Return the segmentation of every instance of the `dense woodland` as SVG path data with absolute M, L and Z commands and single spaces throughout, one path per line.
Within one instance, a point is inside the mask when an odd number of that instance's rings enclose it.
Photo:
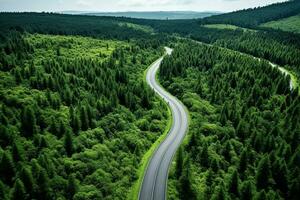
M 143 82 L 144 70 L 163 53 L 163 46 L 172 45 L 176 51 L 163 61 L 159 78 L 163 86 L 180 99 L 190 111 L 191 121 L 188 137 L 175 158 L 176 164 L 171 167 L 168 198 L 174 199 L 298 199 L 300 188 L 300 102 L 297 89 L 290 91 L 289 86 L 290 78 L 269 65 L 267 61 L 277 63 L 300 78 L 300 36 L 296 34 L 255 27 L 261 23 L 300 13 L 299 1 L 291 1 L 262 8 L 245 10 L 201 20 L 150 20 L 110 17 L 76 16 L 48 13 L 0 13 L 0 199 L 126 199 L 131 187 L 138 178 L 142 157 L 165 129 L 168 117 L 167 108 Z M 203 24 L 228 23 L 249 29 L 222 30 L 204 27 Z M 260 62 L 251 56 L 263 58 Z M 196 41 L 213 45 L 201 44 Z
M 142 157 L 163 131 L 166 125 L 167 109 L 159 100 L 155 98 L 152 91 L 147 88 L 143 80 L 143 73 L 149 64 L 160 55 L 161 49 L 144 48 L 133 43 L 77 37 L 20 34 L 16 32 L 12 32 L 7 36 L 5 45 L 1 48 L 0 85 L 0 199 L 125 199 L 131 187 L 137 178 L 137 171 Z
M 154 48 L 164 44 L 171 40 L 170 35 L 176 34 L 182 37 L 189 37 L 192 39 L 207 43 L 214 44 L 242 52 L 250 54 L 257 57 L 264 58 L 280 65 L 285 66 L 285 65 L 300 76 L 300 59 L 298 55 L 300 54 L 300 38 L 298 34 L 269 30 L 245 31 L 241 29 L 233 30 L 220 30 L 207 28 L 202 26 L 200 20 L 153 20 L 107 17 L 85 16 L 71 16 L 59 14 L 39 13 L 0 13 L 0 33 L 8 29 L 36 33 L 66 35 L 75 35 L 90 36 L 98 38 L 128 40 L 134 40 L 139 41 L 140 45 L 150 45 Z M 267 17 L 266 13 L 263 17 Z
M 270 66 L 267 62 L 259 61 L 247 56 L 215 47 L 191 43 L 186 43 L 176 47 L 172 55 L 164 60 L 160 70 L 160 79 L 165 87 L 173 94 L 182 100 L 191 113 L 191 124 L 189 132 L 189 139 L 177 154 L 176 163 L 171 172 L 169 186 L 169 199 L 175 199 L 298 199 L 299 195 L 300 175 L 299 163 L 300 155 L 300 104 L 297 90 L 289 91 L 289 78 L 282 75 L 280 71 Z
M 201 19 L 202 23 L 207 23 L 214 24 L 218 23 L 225 24 L 231 24 L 243 27 L 256 27 L 260 24 L 271 21 L 288 17 L 299 14 L 300 12 L 300 0 L 290 0 L 285 2 L 274 4 L 264 7 L 259 7 L 251 9 L 242 10 L 234 12 L 208 17 L 202 20 Z

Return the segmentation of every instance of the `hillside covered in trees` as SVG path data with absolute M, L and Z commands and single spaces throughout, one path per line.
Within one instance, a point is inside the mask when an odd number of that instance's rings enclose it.
M 242 10 L 234 12 L 208 17 L 202 20 L 202 23 L 219 24 L 217 23 L 227 24 L 231 24 L 243 27 L 255 27 L 263 23 L 280 19 L 296 15 L 300 13 L 300 0 L 290 0 L 285 2 L 274 4 L 264 7 L 259 7 L 251 9 Z
M 164 60 L 160 70 L 160 80 L 170 93 L 175 94 L 188 108 L 191 113 L 191 123 L 188 138 L 183 146 L 177 153 L 176 164 L 171 170 L 169 185 L 169 199 L 295 199 L 299 197 L 300 172 L 299 165 L 300 151 L 299 147 L 300 137 L 300 112 L 298 90 L 289 90 L 289 77 L 283 76 L 279 70 L 273 67 L 266 62 L 253 59 L 235 52 L 190 42 L 186 42 L 177 46 L 172 55 Z

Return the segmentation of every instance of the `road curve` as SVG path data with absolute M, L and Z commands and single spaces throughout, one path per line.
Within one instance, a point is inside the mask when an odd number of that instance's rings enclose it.
M 163 142 L 159 146 L 153 154 L 148 164 L 139 193 L 139 200 L 162 200 L 166 199 L 166 192 L 169 168 L 173 158 L 174 154 L 184 138 L 188 128 L 188 114 L 183 104 L 176 98 L 164 90 L 157 82 L 155 77 L 161 63 L 164 57 L 162 57 L 151 65 L 147 73 L 146 80 L 148 85 L 161 97 L 167 102 L 172 112 L 173 119 L 171 128 L 168 134 Z M 172 53 L 172 49 L 166 47 L 166 53 L 170 55 Z

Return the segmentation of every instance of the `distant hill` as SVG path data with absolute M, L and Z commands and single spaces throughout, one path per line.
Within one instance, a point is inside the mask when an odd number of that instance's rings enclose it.
M 205 24 L 230 24 L 243 27 L 255 27 L 263 23 L 289 17 L 295 15 L 300 14 L 300 0 L 292 0 L 286 2 L 269 5 L 264 7 L 260 7 L 227 13 L 219 15 L 213 16 L 208 17 L 200 21 Z
M 81 15 L 104 16 L 126 17 L 133 18 L 154 19 L 159 19 L 163 20 L 168 19 L 194 19 L 208 17 L 213 15 L 222 14 L 219 12 L 203 12 L 183 11 L 163 11 L 143 12 L 93 12 L 73 11 L 63 11 L 62 13 L 64 14 Z
M 261 25 L 261 27 L 265 27 L 270 28 L 277 29 L 281 30 L 295 33 L 299 33 L 300 35 L 300 15 L 296 15 L 291 17 L 282 19 L 275 21 L 268 22 Z

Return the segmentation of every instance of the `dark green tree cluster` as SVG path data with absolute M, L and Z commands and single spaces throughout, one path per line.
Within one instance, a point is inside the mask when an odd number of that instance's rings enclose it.
M 156 98 L 152 90 L 148 88 L 142 79 L 143 73 L 150 63 L 160 55 L 161 50 L 156 43 L 144 39 L 151 45 L 125 42 L 117 47 L 109 56 L 88 58 L 82 57 L 69 57 L 62 53 L 64 48 L 59 48 L 46 39 L 34 38 L 42 42 L 31 44 L 25 34 L 6 34 L 5 43 L 1 46 L 0 117 L 0 199 L 77 199 L 125 199 L 130 189 L 137 177 L 136 171 L 143 155 L 158 137 L 164 128 L 167 116 L 164 105 Z M 54 53 L 40 54 L 46 49 Z
M 267 63 L 235 52 L 210 46 L 197 44 L 190 42 L 177 46 L 172 55 L 164 60 L 160 70 L 160 78 L 166 88 L 185 102 L 192 114 L 192 124 L 190 130 L 191 136 L 188 144 L 178 154 L 173 179 L 177 180 L 178 194 L 195 194 L 196 199 L 297 199 L 300 193 L 294 188 L 299 186 L 299 181 L 300 127 L 300 99 L 298 93 L 298 89 L 290 90 L 289 83 L 290 79 Z M 199 102 L 200 105 L 196 104 L 199 97 L 209 102 L 210 106 L 198 110 L 195 105 L 200 106 L 204 101 Z M 205 180 L 205 184 L 200 186 L 195 184 L 196 179 Z M 189 166 L 184 166 L 184 160 L 190 160 Z M 184 174 L 185 181 L 182 177 L 184 170 L 189 170 L 189 174 Z M 195 188 L 204 187 L 198 194 Z M 178 85 L 186 86 L 178 91 Z M 190 186 L 183 186 L 182 180 Z M 188 199 L 183 196 L 179 196 L 180 199 Z M 196 94 L 197 98 L 190 94 Z
M 46 34 L 59 35 L 77 35 L 94 37 L 104 39 L 115 39 L 128 41 L 131 40 L 139 40 L 141 45 L 156 47 L 162 43 L 166 43 L 168 36 L 164 35 L 152 34 L 148 32 L 134 27 L 121 25 L 121 23 L 134 22 L 134 20 L 121 17 L 107 17 L 95 16 L 71 15 L 52 13 L 8 13 L 2 12 L 0 15 L 0 41 L 2 35 L 6 33 L 10 30 L 15 30 L 22 33 L 22 32 Z M 55 50 L 59 53 L 59 49 Z
M 247 9 L 215 16 L 208 17 L 202 20 L 203 23 L 220 24 L 231 24 L 244 27 L 253 27 L 257 26 L 262 23 L 266 22 L 273 21 L 283 18 L 289 17 L 300 13 L 300 0 L 288 0 L 290 1 L 278 3 L 263 7 L 259 7 L 251 9 Z

